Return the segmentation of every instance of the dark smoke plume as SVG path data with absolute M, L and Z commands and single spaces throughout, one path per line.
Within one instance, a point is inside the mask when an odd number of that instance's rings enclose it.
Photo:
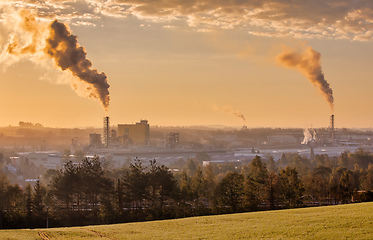
M 232 110 L 231 108 L 225 107 L 224 106 L 223 111 L 231 114 L 240 118 L 245 122 L 245 118 L 243 114 L 237 111 Z
M 50 24 L 37 20 L 39 14 L 34 10 L 20 9 L 19 11 L 13 10 L 9 12 L 8 18 L 3 22 L 2 26 L 9 29 L 8 41 L 0 42 L 0 65 L 6 67 L 24 58 L 26 58 L 38 64 L 50 67 L 49 63 L 45 62 L 46 57 L 53 59 L 57 67 L 63 70 L 69 70 L 75 78 L 69 81 L 78 94 L 85 93 L 82 95 L 99 100 L 107 112 L 109 104 L 109 86 L 105 73 L 98 73 L 96 69 L 91 69 L 92 63 L 86 57 L 86 52 L 84 48 L 78 44 L 76 36 L 71 34 L 66 25 L 55 20 Z
M 45 52 L 54 59 L 55 63 L 63 70 L 69 69 L 73 75 L 77 77 L 82 81 L 93 87 L 93 89 L 88 89 L 90 97 L 99 99 L 106 110 L 108 110 L 110 97 L 108 89 L 110 85 L 108 83 L 106 74 L 102 72 L 100 73 L 95 69 L 91 69 L 92 64 L 91 61 L 86 58 L 86 52 L 84 48 L 78 44 L 77 37 L 71 34 L 65 24 L 61 23 L 56 19 L 49 27 L 50 34 L 46 41 Z
M 332 111 L 334 110 L 334 103 L 333 92 L 329 84 L 325 79 L 321 67 L 321 63 L 320 59 L 321 55 L 319 52 L 315 51 L 309 46 L 303 53 L 299 53 L 292 49 L 287 49 L 277 57 L 278 62 L 283 65 L 287 67 L 294 68 L 298 69 L 302 74 L 306 76 L 309 81 L 318 88 L 325 98 L 329 104 Z

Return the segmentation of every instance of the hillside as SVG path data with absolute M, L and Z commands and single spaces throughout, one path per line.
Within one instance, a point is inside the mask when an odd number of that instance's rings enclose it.
M 197 217 L 171 220 L 121 224 L 80 227 L 46 229 L 0 230 L 0 239 L 245 239 L 249 238 L 290 239 L 373 239 L 373 203 L 360 203 L 355 204 L 309 208 L 247 213 L 212 216 Z

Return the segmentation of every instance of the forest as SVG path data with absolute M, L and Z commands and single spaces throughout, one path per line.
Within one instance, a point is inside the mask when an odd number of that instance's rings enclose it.
M 270 156 L 263 160 L 259 155 L 240 166 L 229 163 L 211 163 L 203 166 L 202 161 L 208 159 L 208 155 L 202 153 L 193 158 L 175 160 L 174 165 L 178 165 L 182 171 L 174 172 L 169 167 L 159 164 L 154 160 L 146 164 L 136 159 L 127 167 L 111 170 L 106 167 L 105 160 L 98 157 L 83 159 L 79 164 L 67 162 L 61 170 L 50 170 L 33 185 L 28 184 L 24 189 L 16 184 L 11 184 L 4 174 L 0 174 L 0 229 L 23 228 L 36 228 L 119 223 L 179 218 L 194 216 L 305 207 L 367 201 L 373 201 L 373 155 L 361 149 L 353 153 L 345 152 L 336 158 L 330 158 L 326 155 L 316 155 L 309 159 L 293 153 L 283 154 L 277 162 Z

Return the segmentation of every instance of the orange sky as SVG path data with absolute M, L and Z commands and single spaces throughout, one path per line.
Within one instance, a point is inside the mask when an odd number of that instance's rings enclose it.
M 259 5 L 253 1 L 246 1 L 240 5 L 228 1 L 219 5 L 214 1 L 195 1 L 194 5 L 187 1 L 169 1 L 155 1 L 151 5 L 138 1 L 98 1 L 62 2 L 46 1 L 42 4 L 30 1 L 18 2 L 18 9 L 11 0 L 1 2 L 0 69 L 0 107 L 1 111 L 0 126 L 17 125 L 19 121 L 38 122 L 46 126 L 57 127 L 78 127 L 101 126 L 105 112 L 99 101 L 80 96 L 68 84 L 73 77 L 71 73 L 55 67 L 55 63 L 42 52 L 32 55 L 11 56 L 4 51 L 11 40 L 11 34 L 17 35 L 22 43 L 22 32 L 16 32 L 10 21 L 22 8 L 32 12 L 39 24 L 47 26 L 55 18 L 69 26 L 71 33 L 77 36 L 79 44 L 85 48 L 88 58 L 93 64 L 92 68 L 105 73 L 108 78 L 110 97 L 109 115 L 113 124 L 137 122 L 141 119 L 148 119 L 151 125 L 167 126 L 212 125 L 260 127 L 328 127 L 331 111 L 325 99 L 303 74 L 295 69 L 285 67 L 277 63 L 276 58 L 282 51 L 284 46 L 299 50 L 309 46 L 321 54 L 322 72 L 333 91 L 336 121 L 336 127 L 372 127 L 373 114 L 370 108 L 373 98 L 371 93 L 373 72 L 371 67 L 373 52 L 370 41 L 373 28 L 369 22 L 373 20 L 373 7 L 369 1 L 361 1 L 351 5 L 351 1 L 316 1 L 310 14 L 307 1 L 299 1 L 298 7 L 284 1 L 264 1 Z M 44 36 L 38 36 L 41 46 L 45 41 Z M 246 121 L 236 115 L 231 113 L 242 113 Z M 277 11 L 278 17 L 273 17 L 273 11 Z M 326 7 L 334 10 L 320 11 Z

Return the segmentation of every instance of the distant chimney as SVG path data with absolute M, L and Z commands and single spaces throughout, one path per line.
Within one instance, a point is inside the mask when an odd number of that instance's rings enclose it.
M 109 117 L 108 116 L 104 118 L 103 135 L 103 144 L 106 148 L 107 147 L 109 146 L 110 136 L 109 121 Z
M 335 140 L 335 135 L 334 120 L 334 115 L 331 115 L 330 119 L 330 123 L 331 137 L 331 143 L 333 144 Z

